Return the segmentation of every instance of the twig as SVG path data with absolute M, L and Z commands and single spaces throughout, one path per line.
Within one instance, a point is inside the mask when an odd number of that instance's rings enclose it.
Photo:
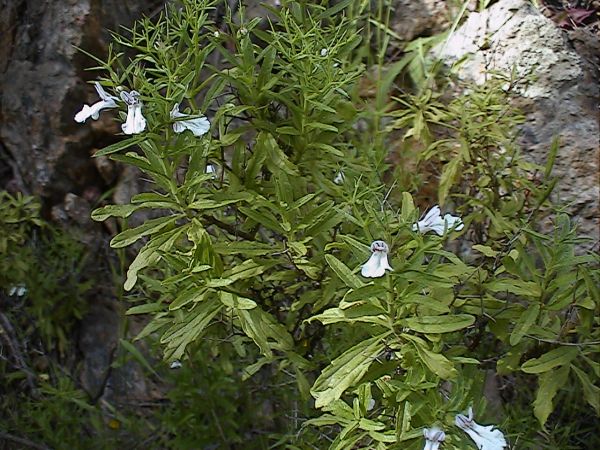
M 525 334 L 526 337 L 542 342 L 561 345 L 568 346 L 582 346 L 599 345 L 600 341 L 592 341 L 588 342 L 576 343 L 563 342 L 555 340 L 541 338 L 537 337 L 527 334 Z
M 14 442 L 28 446 L 26 447 L 42 450 L 51 450 L 51 448 L 46 446 L 42 444 L 38 444 L 25 438 L 18 437 L 11 434 L 0 431 L 0 439 L 8 440 Z
M 239 230 L 234 226 L 230 224 L 221 221 L 217 219 L 212 216 L 204 216 L 201 218 L 208 223 L 216 226 L 228 232 L 232 235 L 241 237 L 247 240 L 254 240 L 254 236 L 240 230 Z
M 6 316 L 0 312 L 0 338 L 3 336 L 10 353 L 14 360 L 14 367 L 24 372 L 26 376 L 27 383 L 31 390 L 31 391 L 35 391 L 35 377 L 27 365 L 20 350 L 18 342 L 16 341 L 14 328 Z

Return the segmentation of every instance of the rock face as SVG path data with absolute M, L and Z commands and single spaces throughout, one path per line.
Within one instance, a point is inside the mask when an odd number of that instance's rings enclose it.
M 0 144 L 10 163 L 13 179 L 19 190 L 43 196 L 51 205 L 60 202 L 65 194 L 70 192 L 80 195 L 87 186 L 98 185 L 102 180 L 90 158 L 90 143 L 110 139 L 107 129 L 113 125 L 108 122 L 96 127 L 81 127 L 72 118 L 93 88 L 84 82 L 95 75 L 84 70 L 94 62 L 75 48 L 79 47 L 96 55 L 104 55 L 108 33 L 105 29 L 117 29 L 120 23 L 129 24 L 144 13 L 149 14 L 163 3 L 156 0 L 140 0 L 124 2 L 116 0 L 62 0 L 47 2 L 32 0 L 1 0 L 0 26 L 2 30 L 0 41 Z M 8 180 L 0 180 L 0 186 L 7 184 Z
M 393 3 L 393 15 L 390 26 L 394 33 L 403 41 L 409 41 L 417 37 L 423 36 L 427 36 L 444 31 L 449 25 L 451 21 L 451 13 L 448 6 L 448 2 L 441 0 L 395 0 Z
M 514 66 L 519 76 L 534 75 L 534 81 L 521 92 L 522 98 L 519 107 L 526 113 L 527 121 L 522 127 L 522 146 L 527 156 L 537 163 L 544 164 L 554 136 L 559 136 L 560 148 L 553 173 L 560 178 L 557 192 L 560 201 L 567 203 L 579 226 L 580 233 L 595 239 L 597 246 L 599 220 L 598 205 L 600 190 L 598 183 L 599 143 L 599 66 L 600 46 L 598 37 L 581 29 L 569 32 L 559 29 L 554 22 L 544 16 L 526 0 L 501 0 L 483 12 L 471 14 L 468 19 L 437 52 L 449 64 L 470 53 L 470 59 L 460 68 L 459 77 L 484 83 L 487 70 L 495 70 L 510 73 Z
M 58 0 L 50 1 L 28 0 L 0 0 L 0 189 L 7 188 L 42 197 L 47 215 L 56 223 L 72 230 L 93 250 L 107 242 L 99 237 L 99 226 L 90 221 L 91 206 L 116 178 L 115 169 L 108 160 L 96 161 L 90 156 L 94 149 L 113 142 L 119 126 L 110 120 L 102 120 L 82 126 L 72 118 L 86 100 L 96 101 L 93 87 L 85 82 L 96 77 L 93 72 L 85 72 L 84 68 L 94 65 L 93 60 L 76 50 L 76 46 L 100 57 L 105 54 L 109 34 L 106 29 L 117 29 L 120 24 L 129 25 L 144 14 L 149 15 L 164 5 L 162 0 Z M 120 316 L 117 299 L 108 297 L 101 301 L 90 299 L 90 311 L 80 324 L 78 345 L 82 355 L 81 385 L 93 399 L 105 394 L 121 398 L 125 394 L 114 386 L 127 386 L 127 391 L 140 398 L 147 398 L 147 387 L 139 367 L 133 365 L 110 371 L 118 343 Z

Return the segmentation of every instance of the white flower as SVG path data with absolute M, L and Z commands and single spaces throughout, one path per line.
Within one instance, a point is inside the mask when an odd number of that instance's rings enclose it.
M 207 133 L 210 129 L 210 123 L 207 118 L 202 116 L 202 117 L 195 118 L 184 120 L 178 120 L 173 123 L 173 129 L 176 133 L 180 133 L 187 129 L 191 131 L 195 136 L 201 136 Z M 187 114 L 181 113 L 179 110 L 179 104 L 175 104 L 173 108 L 170 113 L 171 119 L 175 119 L 190 116 Z
M 469 435 L 474 442 L 479 450 L 503 450 L 507 445 L 503 433 L 492 425 L 485 426 L 477 424 L 473 419 L 473 412 L 470 406 L 466 416 L 461 414 L 456 415 L 455 420 L 455 424 Z
M 170 363 L 170 368 L 173 369 L 178 369 L 182 367 L 182 363 L 178 360 L 175 360 Z
M 214 165 L 209 163 L 206 165 L 205 172 L 207 174 L 211 174 L 212 176 L 212 178 L 216 178 L 216 169 Z
M 101 100 L 90 106 L 85 104 L 80 111 L 75 115 L 74 120 L 79 123 L 83 123 L 90 117 L 95 120 L 99 119 L 99 114 L 102 109 L 114 108 L 118 107 L 116 103 L 117 98 L 108 94 L 98 82 L 94 82 L 94 86 Z
M 130 92 L 122 91 L 120 94 L 122 100 L 127 104 L 128 108 L 126 122 L 122 126 L 122 131 L 126 134 L 137 134 L 142 132 L 146 126 L 146 121 L 142 114 L 142 102 L 139 100 L 140 94 L 134 90 Z
M 322 48 L 320 51 L 320 55 L 323 57 L 327 56 L 328 54 L 328 49 L 326 48 Z
M 445 441 L 445 435 L 444 431 L 436 427 L 429 428 L 431 429 L 426 428 L 422 431 L 426 440 L 423 450 L 437 450 L 441 442 Z
M 460 217 L 454 216 L 446 214 L 442 219 L 439 206 L 435 204 L 427 213 L 424 218 L 413 225 L 412 230 L 421 232 L 422 233 L 426 233 L 430 231 L 433 231 L 441 236 L 447 231 L 451 230 L 460 231 L 464 226 Z
M 20 297 L 24 296 L 27 292 L 27 290 L 26 286 L 22 285 L 15 285 L 17 286 L 12 286 L 8 294 L 9 296 L 13 296 L 14 295 L 18 297 Z
M 362 276 L 372 278 L 380 277 L 384 275 L 386 270 L 393 270 L 388 262 L 388 257 L 389 247 L 384 241 L 378 240 L 371 243 L 371 248 L 372 254 L 368 261 L 362 266 L 361 271 Z
M 345 181 L 345 177 L 344 172 L 340 170 L 341 171 L 338 171 L 334 179 L 333 180 L 334 183 L 340 185 L 344 183 Z

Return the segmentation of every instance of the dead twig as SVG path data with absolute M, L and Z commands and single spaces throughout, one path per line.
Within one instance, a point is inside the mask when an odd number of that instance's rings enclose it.
M 32 391 L 35 391 L 36 387 L 35 380 L 35 375 L 27 365 L 20 349 L 19 343 L 16 338 L 16 334 L 12 325 L 9 320 L 4 314 L 0 312 L 0 340 L 2 340 L 8 348 L 9 354 L 12 358 L 14 362 L 13 365 L 16 369 L 24 372 L 26 376 L 27 384 Z
M 20 437 L 4 432 L 0 431 L 0 440 L 11 441 L 19 444 L 24 445 L 30 448 L 42 450 L 53 450 L 48 446 L 42 444 L 38 444 L 25 438 Z

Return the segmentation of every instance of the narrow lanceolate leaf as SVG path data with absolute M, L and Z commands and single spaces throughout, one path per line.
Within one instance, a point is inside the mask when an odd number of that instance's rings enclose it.
M 536 321 L 540 311 L 540 304 L 535 304 L 531 306 L 520 316 L 515 325 L 515 327 L 510 337 L 510 345 L 513 346 L 517 345 L 521 340 L 524 335 L 528 332 L 530 328 Z
M 428 316 L 418 317 L 413 317 L 402 320 L 401 324 L 415 331 L 423 333 L 432 334 L 444 333 L 457 331 L 471 326 L 475 321 L 475 317 L 467 314 L 459 314 L 455 315 Z
M 91 218 L 96 221 L 103 221 L 110 217 L 114 217 L 125 218 L 129 217 L 132 213 L 141 207 L 140 205 L 125 204 L 127 205 L 108 205 L 94 210 L 91 214 Z
M 365 301 L 371 298 L 376 298 L 381 297 L 387 293 L 386 287 L 378 284 L 368 284 L 356 289 L 353 289 L 347 293 L 344 297 L 344 302 L 349 303 L 359 300 L 360 301 Z
M 573 365 L 572 368 L 581 383 L 586 401 L 593 407 L 597 415 L 600 415 L 600 388 L 592 383 L 589 377 L 589 375 L 577 367 Z
M 384 347 L 383 339 L 390 334 L 386 333 L 361 342 L 345 352 L 337 358 L 326 368 L 322 372 L 315 382 L 311 389 L 311 393 L 316 400 L 315 407 L 320 408 L 324 407 L 336 400 L 340 398 L 345 391 L 356 383 L 362 378 L 378 355 L 383 351 Z
M 227 279 L 234 281 L 251 278 L 255 277 L 263 273 L 266 269 L 266 267 L 250 259 L 234 266 L 228 270 L 223 273 L 222 278 Z
M 251 309 L 242 309 L 238 307 L 236 310 L 241 326 L 245 334 L 253 340 L 258 346 L 262 354 L 268 357 L 272 357 L 272 349 L 287 351 L 291 350 L 293 346 L 293 339 L 287 331 L 284 326 L 279 323 L 268 313 L 258 307 Z
M 281 234 L 285 234 L 285 230 L 284 230 L 276 217 L 271 213 L 267 211 L 258 211 L 249 207 L 239 207 L 238 210 L 243 214 L 249 218 L 271 230 Z
M 144 356 L 137 347 L 128 341 L 121 338 L 119 341 L 122 348 L 128 352 L 144 367 L 150 372 L 156 376 L 158 376 L 157 372 L 153 368 Z
M 476 250 L 488 257 L 492 257 L 492 258 L 496 257 L 499 252 L 495 250 L 494 251 L 491 247 L 477 244 L 478 245 L 473 245 L 471 249 Z
M 242 310 L 246 309 L 253 309 L 258 306 L 256 302 L 250 299 L 243 297 L 238 296 L 227 292 L 221 291 L 220 296 L 221 302 L 228 307 Z
M 438 196 L 440 205 L 444 205 L 447 196 L 451 188 L 454 184 L 460 173 L 460 169 L 462 165 L 462 159 L 456 155 L 443 169 L 441 174 L 438 192 Z
M 318 315 L 311 318 L 310 320 L 318 320 L 325 325 L 341 322 L 353 323 L 360 322 L 376 324 L 387 328 L 391 328 L 390 323 L 387 318 L 385 312 L 375 306 L 375 305 L 367 303 L 355 306 L 347 309 L 331 308 Z
M 167 330 L 161 338 L 160 342 L 166 344 L 165 355 L 166 359 L 171 360 L 180 359 L 184 352 L 187 345 L 197 339 L 200 335 L 211 322 L 214 317 L 224 306 L 216 299 L 210 299 L 196 305 L 186 318 L 185 322 L 177 323 Z
M 402 197 L 401 216 L 402 220 L 407 221 L 412 218 L 413 213 L 415 208 L 413 200 L 411 194 L 407 192 L 403 192 Z
M 131 147 L 140 143 L 146 139 L 146 136 L 133 136 L 135 137 L 128 138 L 108 146 L 100 150 L 94 154 L 95 157 L 108 155 L 114 153 L 121 151 L 127 148 Z
M 567 381 L 570 369 L 569 365 L 565 365 L 560 368 L 543 373 L 538 378 L 538 389 L 536 394 L 536 398 L 533 404 L 534 408 L 534 414 L 543 428 L 544 425 L 548 417 L 553 410 L 553 400 L 558 390 L 562 388 Z
M 546 353 L 538 358 L 535 358 L 527 361 L 521 366 L 521 370 L 524 372 L 533 374 L 546 372 L 556 367 L 568 364 L 578 356 L 579 350 L 575 347 L 569 347 L 566 346 L 557 348 Z
M 516 279 L 510 279 L 496 279 L 485 285 L 488 290 L 492 292 L 507 293 L 530 297 L 539 297 L 541 290 L 539 285 L 535 282 Z
M 325 258 L 328 264 L 334 271 L 343 282 L 349 287 L 356 289 L 363 285 L 362 281 L 343 263 L 334 256 L 326 254 Z
M 406 334 L 400 336 L 410 341 L 411 341 L 414 346 L 421 361 L 425 366 L 439 377 L 443 379 L 452 379 L 456 377 L 458 373 L 451 361 L 441 354 L 430 350 L 427 343 L 422 339 L 418 337 Z
M 192 287 L 192 289 L 183 292 L 178 295 L 169 306 L 169 310 L 176 310 L 181 308 L 191 302 L 199 302 L 203 300 L 207 294 L 207 290 L 204 288 L 200 288 Z
M 128 315 L 144 314 L 153 313 L 160 311 L 163 307 L 162 302 L 154 302 L 135 306 L 128 309 L 125 314 Z
M 272 173 L 276 173 L 281 170 L 289 175 L 298 175 L 298 169 L 288 158 L 278 145 L 275 139 L 270 133 L 264 132 L 260 132 L 256 140 L 256 147 L 263 148 L 267 156 L 265 163 Z
M 175 223 L 177 219 L 181 217 L 179 214 L 174 216 L 165 216 L 149 220 L 137 227 L 123 231 L 113 238 L 110 243 L 111 247 L 116 248 L 121 248 L 129 245 L 141 238 L 145 236 L 154 234 Z
M 170 249 L 176 241 L 186 229 L 188 227 L 184 226 L 167 231 L 158 236 L 153 236 L 151 240 L 147 242 L 130 265 L 127 272 L 127 278 L 124 284 L 124 289 L 127 291 L 131 290 L 137 281 L 138 272 L 160 260 L 160 255 L 159 251 L 165 251 Z

